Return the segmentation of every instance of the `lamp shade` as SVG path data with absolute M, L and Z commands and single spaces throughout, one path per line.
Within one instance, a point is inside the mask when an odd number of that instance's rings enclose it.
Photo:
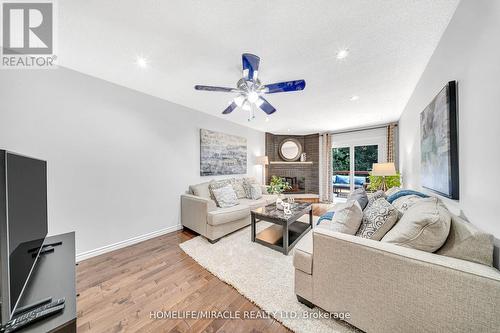
M 257 156 L 255 162 L 256 164 L 261 165 L 268 165 L 269 163 L 268 156 Z
M 391 163 L 374 163 L 372 169 L 371 175 L 376 176 L 392 176 L 396 175 L 396 171 L 394 163 L 390 162 Z

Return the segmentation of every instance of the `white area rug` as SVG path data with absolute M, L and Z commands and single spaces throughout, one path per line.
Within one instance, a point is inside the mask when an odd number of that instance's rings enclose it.
M 287 256 L 259 244 L 250 242 L 250 226 L 235 233 L 223 238 L 215 244 L 211 244 L 204 238 L 199 236 L 180 244 L 181 248 L 198 263 L 223 281 L 235 287 L 239 292 L 264 310 L 269 312 L 274 318 L 290 329 L 296 332 L 358 332 L 355 328 L 341 321 L 333 319 L 311 319 L 311 316 L 316 316 L 324 312 L 316 308 L 310 309 L 297 301 L 294 291 L 294 280 L 293 251 Z M 257 226 L 257 232 L 270 225 L 266 222 L 260 222 Z M 297 314 L 300 318 L 290 318 L 292 313 Z M 305 319 L 305 315 L 310 317 Z

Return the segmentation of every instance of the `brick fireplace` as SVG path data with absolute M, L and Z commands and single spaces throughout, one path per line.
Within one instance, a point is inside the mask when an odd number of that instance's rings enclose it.
M 287 193 L 304 193 L 319 194 L 319 134 L 314 134 L 302 136 L 292 135 L 275 135 L 270 133 L 266 133 L 266 154 L 269 159 L 269 164 L 266 171 L 266 183 L 269 184 L 272 175 L 283 177 L 293 188 Z M 286 162 L 282 160 L 279 153 L 279 149 L 281 142 L 289 138 L 297 139 L 301 144 L 307 156 L 306 162 Z

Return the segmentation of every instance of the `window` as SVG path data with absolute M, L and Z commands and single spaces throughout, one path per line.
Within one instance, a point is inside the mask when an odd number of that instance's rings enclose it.
M 374 129 L 359 131 L 348 132 L 334 135 L 332 139 L 332 190 L 338 196 L 345 196 L 352 190 L 362 187 L 367 187 L 369 174 L 372 170 L 373 164 L 384 162 L 386 158 L 386 128 Z

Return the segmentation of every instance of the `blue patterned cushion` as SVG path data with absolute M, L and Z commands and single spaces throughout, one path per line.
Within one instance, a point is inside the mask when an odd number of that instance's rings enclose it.
M 329 211 L 324 214 L 318 219 L 317 224 L 318 225 L 323 221 L 328 220 L 326 221 L 331 221 L 335 213 L 334 211 Z
M 392 204 L 395 200 L 401 197 L 411 195 L 415 195 L 425 198 L 429 197 L 429 196 L 420 192 L 412 190 L 401 190 L 389 196 L 386 200 L 390 203 Z

